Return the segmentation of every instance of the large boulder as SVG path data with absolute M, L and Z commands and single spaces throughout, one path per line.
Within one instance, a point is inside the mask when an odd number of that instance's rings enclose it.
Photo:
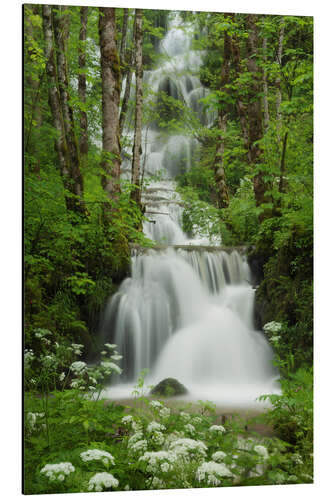
M 184 386 L 177 380 L 173 378 L 166 378 L 160 382 L 149 392 L 153 395 L 168 397 L 176 396 L 181 395 L 188 393 L 188 391 L 185 386 Z

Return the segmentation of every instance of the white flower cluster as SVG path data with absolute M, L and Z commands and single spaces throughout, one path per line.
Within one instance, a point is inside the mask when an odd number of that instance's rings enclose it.
M 171 411 L 170 409 L 166 407 L 162 407 L 159 411 L 159 415 L 161 419 L 166 420 L 170 417 Z
M 65 477 L 69 475 L 71 473 L 75 471 L 75 467 L 69 462 L 61 462 L 63 463 L 53 464 L 48 464 L 43 467 L 40 472 L 40 473 L 44 475 L 51 481 L 64 481 Z
M 149 478 L 146 482 L 147 487 L 150 489 L 156 490 L 157 489 L 162 489 L 166 487 L 166 485 L 164 481 L 157 477 L 153 477 L 153 479 Z
M 108 466 L 110 464 L 115 465 L 114 458 L 110 453 L 102 450 L 96 449 L 92 449 L 81 453 L 80 454 L 81 459 L 85 462 L 92 461 L 102 461 L 104 465 Z
M 72 343 L 70 347 L 68 349 L 74 352 L 75 355 L 79 355 L 79 357 L 82 353 L 83 347 L 85 347 L 81 344 Z
M 266 323 L 263 327 L 264 332 L 272 334 L 277 333 L 282 329 L 282 324 L 278 322 L 272 321 L 273 322 Z
M 291 456 L 292 461 L 297 465 L 303 465 L 303 461 L 301 455 L 297 453 L 296 453 Z
M 188 457 L 192 458 L 195 457 L 205 457 L 207 449 L 206 445 L 201 441 L 194 440 L 189 438 L 181 438 L 175 440 L 171 442 L 170 446 L 170 450 L 186 459 Z
M 226 432 L 226 429 L 221 425 L 213 425 L 209 428 L 209 432 L 215 433 L 221 435 Z
M 133 420 L 133 416 L 131 415 L 127 415 L 122 418 L 122 423 L 125 425 L 132 424 Z
M 184 430 L 192 436 L 195 435 L 196 431 L 195 427 L 191 424 L 189 423 L 184 425 Z
M 89 481 L 88 490 L 91 491 L 95 491 L 100 492 L 107 488 L 117 488 L 119 484 L 119 482 L 112 474 L 105 472 L 101 472 L 103 473 L 98 473 L 93 476 Z
M 160 410 L 159 409 L 163 408 L 163 406 L 160 402 L 156 400 L 152 400 L 151 402 L 150 400 L 149 406 L 156 410 L 156 409 Z
M 162 431 L 166 430 L 165 426 L 155 421 L 151 421 L 147 427 L 147 432 L 150 434 L 154 432 Z
M 114 363 L 110 361 L 102 361 L 100 364 L 102 368 L 103 368 L 106 375 L 110 375 L 113 371 L 119 374 L 120 374 L 122 373 L 122 369 L 117 365 Z
M 140 452 L 144 452 L 148 449 L 148 445 L 147 441 L 143 439 L 143 432 L 139 431 L 129 438 L 128 443 L 128 448 L 134 453 Z
M 50 330 L 39 328 L 35 331 L 35 336 L 36 338 L 43 339 L 46 335 L 51 334 Z
M 262 457 L 263 457 L 264 460 L 267 460 L 269 457 L 268 451 L 266 447 L 262 445 L 257 445 L 253 448 L 256 453 Z
M 228 455 L 225 452 L 221 451 L 216 451 L 212 456 L 212 460 L 215 462 L 223 462 L 224 458 Z
M 32 349 L 25 349 L 24 354 L 24 360 L 26 364 L 28 364 L 32 362 L 35 357 L 34 353 Z
M 185 422 L 189 422 L 191 419 L 191 415 L 186 412 L 182 412 L 184 411 L 180 412 L 180 416 L 183 421 Z
M 209 485 L 214 486 L 220 486 L 222 477 L 234 477 L 233 473 L 223 464 L 212 462 L 205 462 L 199 466 L 196 472 L 196 479 L 200 482 L 205 482 Z
M 27 415 L 27 425 L 30 431 L 32 431 L 36 429 L 37 419 L 40 418 L 42 418 L 46 415 L 43 413 L 38 413 L 28 412 Z
M 87 365 L 85 362 L 81 361 L 76 361 L 72 363 L 70 367 L 71 371 L 73 371 L 76 375 L 81 374 L 87 370 Z
M 156 452 L 145 452 L 144 455 L 139 458 L 139 460 L 147 463 L 147 472 L 157 473 L 161 471 L 165 473 L 173 469 L 173 465 L 177 459 L 177 455 L 169 451 L 165 451 L 161 450 Z
M 277 336 L 275 335 L 271 337 L 270 336 L 270 341 L 273 343 L 278 343 L 280 340 L 281 336 Z

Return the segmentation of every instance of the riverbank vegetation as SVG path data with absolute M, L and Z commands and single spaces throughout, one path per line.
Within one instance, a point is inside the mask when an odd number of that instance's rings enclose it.
M 24 5 L 24 248 L 25 494 L 66 492 L 303 483 L 312 482 L 312 456 L 313 236 L 313 189 L 312 166 L 313 144 L 313 18 L 305 17 L 181 12 L 182 29 L 193 31 L 193 49 L 202 55 L 202 63 L 196 73 L 205 89 L 195 112 L 174 92 L 172 80 L 156 93 L 145 84 L 144 73 L 169 55 L 156 50 L 173 13 L 152 10 L 36 5 Z M 164 401 L 152 401 L 141 393 L 143 381 L 138 380 L 138 397 L 146 409 L 124 407 L 99 399 L 102 389 L 121 368 L 121 358 L 115 345 L 99 345 L 99 318 L 108 298 L 129 273 L 131 245 L 155 246 L 141 231 L 146 215 L 141 195 L 147 183 L 144 128 L 156 122 L 164 134 L 179 133 L 195 139 L 190 169 L 184 167 L 175 179 L 184 204 L 183 229 L 189 236 L 198 232 L 229 246 L 247 245 L 248 257 L 256 283 L 256 320 L 258 329 L 263 329 L 275 352 L 275 361 L 281 373 L 282 395 L 263 396 L 271 401 L 272 409 L 260 417 L 274 429 L 274 437 L 258 436 L 245 430 L 246 422 L 236 418 L 221 422 L 212 405 L 203 401 L 199 413 L 190 408 L 170 409 Z M 131 168 L 128 176 L 121 176 L 123 164 L 129 159 Z

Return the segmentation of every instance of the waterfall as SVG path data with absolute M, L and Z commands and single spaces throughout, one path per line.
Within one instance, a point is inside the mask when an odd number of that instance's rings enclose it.
M 154 385 L 167 377 L 174 377 L 187 387 L 190 400 L 205 399 L 234 408 L 255 406 L 255 399 L 262 394 L 278 391 L 277 374 L 272 365 L 273 352 L 262 333 L 255 330 L 253 319 L 254 288 L 251 284 L 251 274 L 245 255 L 234 249 L 222 249 L 220 240 L 210 241 L 198 234 L 190 240 L 181 228 L 183 203 L 173 179 L 176 174 L 190 168 L 196 143 L 193 138 L 176 134 L 162 135 L 155 124 L 143 131 L 143 137 L 147 137 L 145 173 L 151 176 L 164 169 L 164 180 L 151 180 L 143 192 L 143 200 L 149 220 L 144 223 L 144 233 L 162 247 L 141 251 L 133 251 L 131 276 L 123 281 L 116 294 L 111 297 L 106 306 L 103 319 L 103 341 L 115 343 L 123 357 L 123 374 L 105 395 L 115 398 L 129 397 L 141 371 L 148 369 L 146 383 Z M 180 99 L 196 113 L 203 124 L 209 123 L 213 116 L 207 114 L 199 100 L 208 93 L 195 74 L 201 63 L 201 55 L 191 50 L 191 32 L 180 29 L 181 21 L 178 13 L 171 22 L 165 37 L 160 43 L 160 52 L 168 55 L 156 69 L 145 72 L 145 81 L 153 91 L 163 90 L 176 99 Z M 123 176 L 129 175 L 130 163 L 125 160 L 123 164 Z

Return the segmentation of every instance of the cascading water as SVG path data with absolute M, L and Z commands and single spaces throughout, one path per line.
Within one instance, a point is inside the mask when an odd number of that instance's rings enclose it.
M 147 369 L 146 385 L 153 385 L 168 377 L 173 377 L 186 386 L 190 393 L 184 399 L 196 400 L 201 399 L 210 400 L 226 408 L 249 408 L 257 405 L 254 400 L 261 394 L 278 392 L 277 375 L 271 363 L 273 354 L 271 348 L 261 332 L 255 331 L 253 320 L 254 289 L 251 284 L 251 273 L 245 256 L 235 250 L 224 250 L 199 235 L 190 240 L 181 229 L 182 201 L 175 189 L 174 176 L 185 168 L 190 168 L 194 143 L 193 139 L 178 134 L 160 138 L 159 129 L 155 126 L 142 134 L 147 137 L 145 173 L 152 175 L 162 168 L 166 170 L 166 180 L 151 182 L 143 193 L 143 199 L 150 222 L 144 222 L 144 232 L 149 238 L 166 247 L 156 249 L 133 251 L 131 277 L 124 280 L 118 291 L 108 302 L 103 319 L 103 341 L 115 343 L 123 357 L 123 373 L 106 394 L 115 399 L 129 397 L 141 371 Z M 173 97 L 180 99 L 195 111 L 205 124 L 213 117 L 208 117 L 198 100 L 208 92 L 190 72 L 198 69 L 201 63 L 200 55 L 191 50 L 191 34 L 180 28 L 180 17 L 176 14 L 159 49 L 170 56 L 159 67 L 145 74 L 145 80 L 154 91 L 167 90 Z M 130 165 L 124 161 L 124 173 L 128 172 Z

